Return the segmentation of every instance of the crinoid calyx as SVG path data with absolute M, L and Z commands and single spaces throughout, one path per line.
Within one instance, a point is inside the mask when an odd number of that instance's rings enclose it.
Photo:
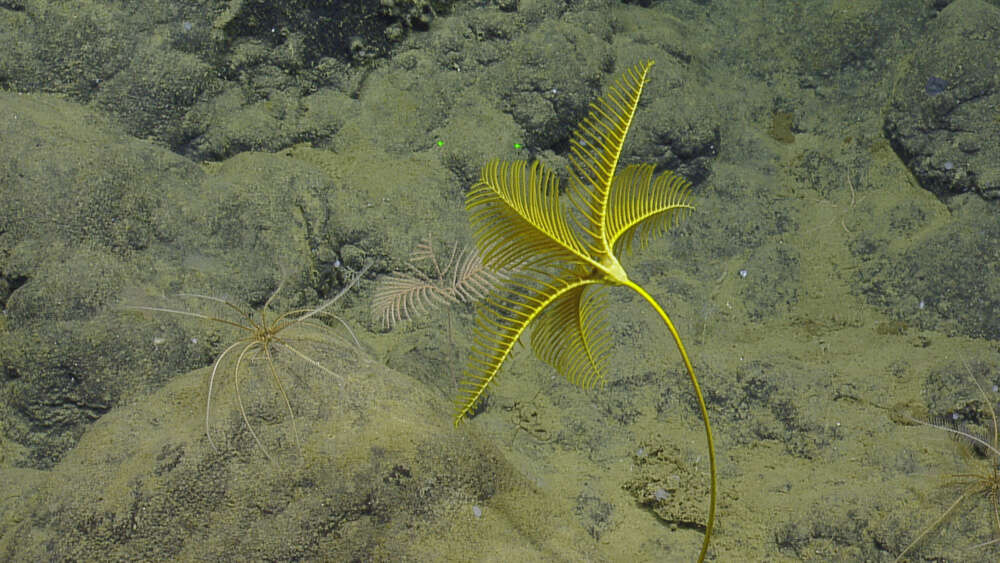
M 575 384 L 587 389 L 603 381 L 611 340 L 607 331 L 606 302 L 602 288 L 622 285 L 635 291 L 657 311 L 674 341 L 689 375 L 704 423 L 710 466 L 710 500 L 699 562 L 705 559 L 714 522 L 716 499 L 716 465 L 713 439 L 706 406 L 692 365 L 676 328 L 656 299 L 628 277 L 617 256 L 629 253 L 635 243 L 642 249 L 653 236 L 664 232 L 693 210 L 689 182 L 669 171 L 654 175 L 654 166 L 644 163 L 617 169 L 623 145 L 653 62 L 648 61 L 629 68 L 601 99 L 590 105 L 590 113 L 571 135 L 569 206 L 560 197 L 559 177 L 540 163 L 489 161 L 467 196 L 466 204 L 485 266 L 511 272 L 478 308 L 473 348 L 457 402 L 456 425 L 473 412 L 517 342 L 531 326 L 531 345 L 534 353 Z

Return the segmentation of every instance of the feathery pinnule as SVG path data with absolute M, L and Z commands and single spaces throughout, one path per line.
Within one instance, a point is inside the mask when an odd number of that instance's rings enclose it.
M 428 236 L 421 241 L 410 254 L 406 271 L 390 274 L 379 279 L 373 295 L 371 307 L 373 320 L 387 330 L 406 320 L 411 320 L 414 316 L 426 314 L 435 308 L 456 303 L 472 303 L 482 298 L 491 291 L 503 275 L 486 269 L 475 248 L 462 246 L 457 242 L 452 244 L 444 263 L 439 261 L 432 238 Z

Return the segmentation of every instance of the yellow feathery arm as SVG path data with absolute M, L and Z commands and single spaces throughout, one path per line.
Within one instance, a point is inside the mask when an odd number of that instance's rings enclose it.
M 590 250 L 599 260 L 613 253 L 605 232 L 605 215 L 608 205 L 608 197 L 627 133 L 633 120 L 640 96 L 654 61 L 650 60 L 631 67 L 611 86 L 606 94 L 590 105 L 590 111 L 572 134 L 570 142 L 571 180 L 573 203 L 583 218 L 580 227 L 591 237 Z
M 607 326 L 607 319 L 604 313 L 606 306 L 603 290 L 605 286 L 603 280 L 591 278 L 592 285 L 580 285 L 564 293 L 541 313 L 534 324 L 531 335 L 531 346 L 535 355 L 550 365 L 571 383 L 585 389 L 589 389 L 604 381 L 608 354 L 611 348 L 611 338 Z
M 583 244 L 566 219 L 559 201 L 559 178 L 538 161 L 532 163 L 529 169 L 525 161 L 509 162 L 494 160 L 483 167 L 480 181 L 472 187 L 466 197 L 466 205 L 484 264 L 493 270 L 526 267 L 542 262 L 560 261 L 574 263 L 582 260 L 593 264 Z
M 649 240 L 674 226 L 694 210 L 691 200 L 690 182 L 670 171 L 665 171 L 652 181 L 654 166 L 647 164 L 629 165 L 615 178 L 610 195 L 609 212 L 606 216 L 606 236 L 615 255 L 621 257 L 620 251 L 631 252 L 632 241 L 637 240 L 640 248 L 645 247 Z
M 529 324 L 543 312 L 547 306 L 581 286 L 592 284 L 595 280 L 582 280 L 575 277 L 564 279 L 536 273 L 516 273 L 507 279 L 503 286 L 488 296 L 485 303 L 478 306 L 473 337 L 474 342 L 456 403 L 455 426 L 473 411 L 517 342 L 525 332 Z

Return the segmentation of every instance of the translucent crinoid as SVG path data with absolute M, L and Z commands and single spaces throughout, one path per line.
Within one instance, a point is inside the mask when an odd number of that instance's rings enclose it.
M 988 501 L 989 511 L 992 522 L 992 538 L 971 546 L 971 551 L 1000 543 L 1000 428 L 994 406 L 995 398 L 991 398 L 966 364 L 966 372 L 979 391 L 988 418 L 985 433 L 974 426 L 948 417 L 925 420 L 907 416 L 909 421 L 948 433 L 962 446 L 962 457 L 966 470 L 949 476 L 951 482 L 962 491 L 943 512 L 923 528 L 916 538 L 901 551 L 895 561 L 900 562 L 920 545 L 969 499 L 984 498 Z
M 408 271 L 399 272 L 380 278 L 374 290 L 371 307 L 373 320 L 381 324 L 384 329 L 390 329 L 403 321 L 428 312 L 436 307 L 458 303 L 474 303 L 486 296 L 504 276 L 504 272 L 493 272 L 485 267 L 476 249 L 453 243 L 450 250 L 442 255 L 436 250 L 432 237 L 428 236 L 421 241 L 411 253 L 407 265 Z
M 179 297 L 216 303 L 231 314 L 217 316 L 210 314 L 163 307 L 125 305 L 124 309 L 167 313 L 200 319 L 235 327 L 242 333 L 242 337 L 227 345 L 213 363 L 209 378 L 205 412 L 205 432 L 211 446 L 218 450 L 211 431 L 211 419 L 213 396 L 224 373 L 230 373 L 238 408 L 244 424 L 258 446 L 268 459 L 273 459 L 249 420 L 240 389 L 241 380 L 253 362 L 263 359 L 271 380 L 288 412 L 294 438 L 301 455 L 301 448 L 293 410 L 275 360 L 276 354 L 286 352 L 339 381 L 340 376 L 299 349 L 304 343 L 316 343 L 330 339 L 339 339 L 321 319 L 336 321 L 346 329 L 355 346 L 360 346 L 354 333 L 343 319 L 329 311 L 330 307 L 341 299 L 361 278 L 369 268 L 369 264 L 363 268 L 333 297 L 314 308 L 301 308 L 280 312 L 272 311 L 270 307 L 281 290 L 281 285 L 274 291 L 260 309 L 254 309 L 247 305 L 222 298 L 200 294 L 182 293 Z M 232 364 L 232 370 L 222 367 L 228 362 Z

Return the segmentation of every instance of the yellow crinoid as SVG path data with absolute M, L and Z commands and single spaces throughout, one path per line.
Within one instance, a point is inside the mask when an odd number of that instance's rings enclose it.
M 558 176 L 540 163 L 491 161 L 482 169 L 480 181 L 471 188 L 465 201 L 485 266 L 510 272 L 478 309 L 473 349 L 457 402 L 456 425 L 472 413 L 518 341 L 531 325 L 531 344 L 535 354 L 575 384 L 588 389 L 603 380 L 610 345 L 602 287 L 625 286 L 640 294 L 658 313 L 677 346 L 695 392 L 704 423 L 710 464 L 710 502 L 699 562 L 705 559 L 714 522 L 716 499 L 716 462 L 712 435 L 706 405 L 692 365 L 675 326 L 656 299 L 629 278 L 617 255 L 630 252 L 634 243 L 643 248 L 652 237 L 666 231 L 693 210 L 689 181 L 669 171 L 654 176 L 653 164 L 629 165 L 617 171 L 622 148 L 653 60 L 629 68 L 607 93 L 592 104 L 588 115 L 571 135 L 570 185 L 567 190 L 570 205 L 564 206 L 559 196 Z

